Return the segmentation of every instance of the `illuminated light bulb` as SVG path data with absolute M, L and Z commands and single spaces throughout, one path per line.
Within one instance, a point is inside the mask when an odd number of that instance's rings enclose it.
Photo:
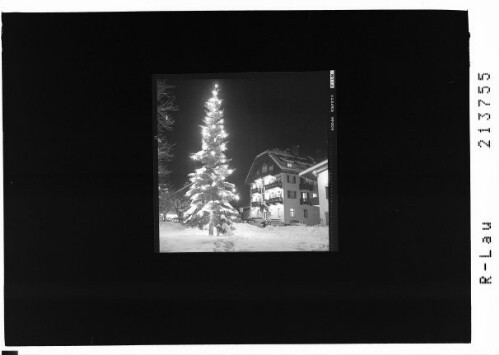
M 211 151 L 211 155 L 214 156 L 215 156 L 215 151 Z
M 220 123 L 224 123 L 224 119 L 222 119 L 221 118 Z
M 215 88 L 218 88 L 218 84 L 215 84 Z
M 216 127 L 216 125 L 212 125 L 212 129 L 215 129 Z
M 215 90 L 213 90 L 212 93 L 214 96 L 217 96 L 217 91 Z
M 239 196 L 237 194 L 235 197 L 236 200 L 239 200 Z

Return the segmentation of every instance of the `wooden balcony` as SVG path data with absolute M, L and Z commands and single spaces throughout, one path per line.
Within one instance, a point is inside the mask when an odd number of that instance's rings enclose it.
M 300 205 L 308 205 L 317 206 L 319 205 L 319 201 L 318 197 L 313 197 L 306 199 L 300 198 Z
M 311 205 L 318 206 L 319 206 L 319 198 L 317 197 L 311 197 L 310 200 Z
M 260 188 L 253 188 L 251 189 L 250 190 L 251 195 L 252 194 L 255 193 L 260 192 Z
M 282 181 L 275 181 L 273 182 L 268 184 L 264 186 L 266 190 L 269 189 L 276 187 L 281 187 L 282 189 Z
M 283 198 L 281 197 L 275 197 L 271 198 L 265 201 L 269 204 L 283 203 Z
M 300 205 L 311 205 L 311 201 L 310 199 L 306 199 L 300 198 Z
M 299 185 L 299 189 L 302 190 L 308 190 L 313 191 L 314 189 L 314 184 L 306 183 L 300 183 Z

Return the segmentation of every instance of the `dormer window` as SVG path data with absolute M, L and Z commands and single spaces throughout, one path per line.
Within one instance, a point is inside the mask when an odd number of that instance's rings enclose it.
M 267 166 L 268 165 L 264 164 L 262 166 L 262 173 L 266 173 L 267 171 Z
M 293 168 L 293 164 L 291 163 L 287 163 L 287 167 L 291 168 L 292 166 Z

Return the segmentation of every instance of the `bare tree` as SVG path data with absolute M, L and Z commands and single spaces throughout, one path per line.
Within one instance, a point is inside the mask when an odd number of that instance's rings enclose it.
M 165 215 L 169 212 L 172 207 L 172 199 L 171 201 L 172 190 L 169 186 L 169 184 L 160 184 L 158 188 L 159 200 L 159 212 L 164 215 Z
M 172 196 L 171 201 L 171 206 L 170 208 L 176 213 L 180 220 L 182 220 L 184 211 L 188 209 L 190 205 L 190 199 L 183 194 L 177 194 L 174 196 Z
M 157 136 L 156 136 L 158 147 L 158 182 L 160 185 L 168 183 L 168 176 L 171 172 L 168 168 L 168 163 L 173 159 L 173 149 L 174 145 L 168 142 L 167 137 L 167 133 L 172 130 L 172 128 L 175 122 L 173 115 L 174 112 L 178 111 L 178 107 L 176 103 L 176 97 L 174 92 L 175 86 L 170 84 L 166 79 L 157 79 Z
M 185 194 L 185 189 L 191 185 L 190 183 L 185 183 L 183 188 L 176 191 L 172 188 L 170 184 L 165 184 L 159 187 L 159 212 L 165 215 L 170 211 L 174 211 L 181 220 L 184 211 L 188 209 L 190 204 L 190 200 Z

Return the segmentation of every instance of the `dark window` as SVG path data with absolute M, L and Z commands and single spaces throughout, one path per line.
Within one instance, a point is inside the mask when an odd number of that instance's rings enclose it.
M 304 218 L 308 218 L 308 210 L 306 209 L 304 209 Z
M 296 199 L 297 194 L 296 191 L 288 190 L 287 189 L 287 194 L 288 198 L 292 199 Z
M 273 171 L 273 165 L 270 165 L 269 167 L 269 171 Z
M 329 187 L 327 186 L 325 187 L 326 195 L 326 199 L 329 199 Z
M 293 176 L 293 184 L 296 184 L 296 176 Z
M 268 172 L 267 171 L 267 165 L 265 164 L 263 164 L 262 169 L 262 173 Z

